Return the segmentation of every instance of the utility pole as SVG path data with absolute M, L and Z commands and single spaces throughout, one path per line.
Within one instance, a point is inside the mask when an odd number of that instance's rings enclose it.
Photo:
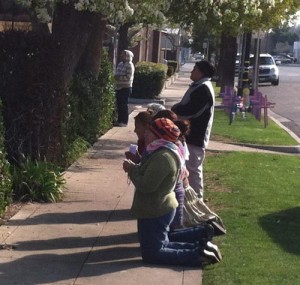
M 242 67 L 239 72 L 238 91 L 238 96 L 244 97 L 243 96 L 243 94 L 249 94 L 249 76 L 250 56 L 250 52 L 251 44 L 252 34 L 253 33 L 249 32 L 243 34 L 242 45 L 241 66 Z

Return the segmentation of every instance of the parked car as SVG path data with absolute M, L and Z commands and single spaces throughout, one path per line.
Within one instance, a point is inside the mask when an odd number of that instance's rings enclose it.
M 194 56 L 195 59 L 198 60 L 203 60 L 204 59 L 204 55 L 200 52 L 199 53 L 195 53 Z
M 277 66 L 273 57 L 269 54 L 260 54 L 259 59 L 259 71 L 258 78 L 259 83 L 266 83 L 270 82 L 272 85 L 277 86 L 279 83 L 279 70 Z M 249 77 L 250 83 L 252 80 L 253 75 L 253 71 L 254 57 L 253 56 L 250 57 Z
M 293 62 L 294 61 L 290 58 L 284 55 L 277 55 L 276 58 L 279 58 L 281 62 L 281 63 L 285 64 L 289 63 L 289 64 Z
M 275 55 L 274 54 L 273 58 L 275 61 L 276 65 L 280 65 L 282 63 L 281 58 L 281 56 Z
M 296 62 L 296 58 L 293 57 L 287 54 L 281 54 L 277 55 L 274 55 L 273 57 L 275 61 L 277 63 L 276 61 L 280 61 L 283 64 L 289 64 L 294 63 Z

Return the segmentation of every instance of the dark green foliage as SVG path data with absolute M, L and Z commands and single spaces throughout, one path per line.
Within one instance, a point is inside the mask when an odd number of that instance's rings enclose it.
M 5 209 L 5 208 L 11 201 L 12 196 L 11 177 L 9 170 L 9 164 L 6 159 L 5 155 L 4 144 L 4 131 L 2 121 L 2 107 L 1 98 L 0 101 L 0 215 L 2 214 Z
M 115 97 L 114 84 L 111 64 L 108 59 L 106 52 L 104 54 L 100 73 L 98 78 L 94 78 L 91 74 L 78 74 L 74 76 L 68 95 L 68 105 L 66 114 L 65 129 L 65 149 L 66 163 L 69 164 L 73 162 L 85 151 L 89 145 L 94 143 L 98 136 L 106 132 L 112 125 L 115 107 Z M 76 155 L 76 151 L 78 151 L 77 158 Z
M 109 59 L 107 52 L 104 49 L 103 56 L 101 66 L 101 70 L 98 79 L 101 92 L 100 109 L 101 107 L 100 120 L 100 133 L 103 134 L 112 127 L 113 120 L 116 113 L 115 100 L 115 88 L 113 71 L 112 64 Z
M 8 31 L 10 32 L 0 33 L 0 75 L 0 95 L 3 101 L 3 110 L 4 124 L 6 132 L 7 150 L 9 161 L 14 163 L 20 160 L 22 155 L 28 156 L 36 158 L 54 155 L 56 151 L 50 147 L 54 145 L 59 149 L 61 145 L 60 137 L 61 111 L 65 105 L 59 98 L 62 91 L 50 89 L 54 82 L 49 82 L 49 74 L 54 74 L 57 67 L 51 62 L 51 57 L 55 56 L 56 46 L 51 39 L 51 35 L 42 35 L 32 32 Z
M 167 70 L 167 66 L 163 64 L 159 64 L 150 62 L 140 62 L 136 64 L 135 71 L 133 86 L 133 92 L 132 97 L 135 98 L 153 99 L 159 96 L 164 86 Z
M 167 77 L 171 77 L 174 73 L 174 67 L 172 66 L 168 66 L 167 75 Z
M 295 33 L 291 27 L 282 27 L 284 28 L 279 28 L 273 29 L 273 31 L 271 34 L 271 38 L 274 44 L 274 47 L 277 43 L 281 42 L 282 43 L 288 42 L 289 45 L 293 45 L 295 41 L 297 41 L 299 40 L 299 36 Z
M 167 62 L 168 67 L 168 71 L 170 68 L 174 70 L 172 72 L 171 75 L 173 75 L 178 69 L 178 63 L 177 61 L 169 60 Z
M 86 141 L 91 143 L 95 141 L 98 134 L 100 130 L 100 124 L 99 124 L 101 93 L 100 87 L 98 84 L 98 80 L 89 74 L 78 74 L 73 77 L 72 84 L 68 95 L 69 107 L 68 112 L 69 110 L 68 127 L 67 139 L 72 141 L 78 137 L 83 137 Z

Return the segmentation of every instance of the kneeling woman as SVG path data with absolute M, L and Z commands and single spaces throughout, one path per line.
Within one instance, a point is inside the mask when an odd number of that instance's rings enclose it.
M 145 262 L 151 263 L 177 265 L 198 266 L 204 263 L 214 263 L 221 260 L 221 255 L 216 245 L 210 242 L 213 235 L 210 226 L 202 226 L 180 230 L 169 233 L 169 227 L 175 215 L 176 209 L 178 205 L 174 191 L 175 183 L 180 175 L 184 175 L 185 169 L 185 158 L 177 144 L 178 139 L 180 135 L 180 131 L 176 125 L 170 120 L 165 118 L 159 118 L 151 123 L 145 133 L 146 152 L 143 156 L 140 164 L 135 164 L 129 160 L 125 160 L 123 164 L 124 171 L 127 172 L 136 189 L 131 210 L 138 220 L 138 235 L 141 248 L 142 257 Z

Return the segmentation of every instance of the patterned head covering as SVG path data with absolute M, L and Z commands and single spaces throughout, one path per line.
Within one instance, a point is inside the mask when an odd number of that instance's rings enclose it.
M 165 118 L 158 118 L 151 123 L 149 129 L 159 138 L 172 142 L 176 142 L 178 139 L 180 135 L 180 131 L 178 127 L 169 119 Z

